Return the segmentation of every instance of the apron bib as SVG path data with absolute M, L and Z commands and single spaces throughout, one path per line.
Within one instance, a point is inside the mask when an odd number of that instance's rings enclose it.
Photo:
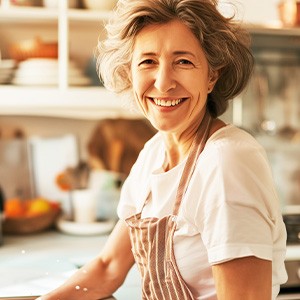
M 181 177 L 177 192 L 176 199 L 172 214 L 162 218 L 150 217 L 141 219 L 142 210 L 151 198 L 151 191 L 147 198 L 140 213 L 132 216 L 126 219 L 129 230 L 133 254 L 142 278 L 142 300 L 194 300 L 193 295 L 183 279 L 179 271 L 177 266 L 173 248 L 173 238 L 176 227 L 176 220 L 182 199 L 194 170 L 198 158 L 204 147 L 207 140 L 211 122 L 211 117 L 207 111 L 199 127 L 195 137 L 186 163 Z

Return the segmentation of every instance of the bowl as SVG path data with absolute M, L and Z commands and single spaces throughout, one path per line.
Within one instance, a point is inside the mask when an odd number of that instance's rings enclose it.
M 56 42 L 42 42 L 40 38 L 36 38 L 34 39 L 24 40 L 13 44 L 10 46 L 9 53 L 12 59 L 16 60 L 17 61 L 22 61 L 31 58 L 58 58 L 58 43 Z
M 58 8 L 59 6 L 59 0 L 43 0 L 42 2 L 44 7 L 53 9 L 54 8 Z M 76 8 L 78 5 L 77 0 L 69 0 L 68 5 L 69 8 Z
M 10 4 L 14 6 L 40 6 L 41 4 L 41 0 L 10 0 Z
M 61 209 L 52 209 L 50 211 L 33 216 L 15 217 L 8 217 L 4 219 L 3 226 L 3 232 L 7 234 L 28 234 L 40 232 L 48 229 L 52 227 L 55 223 L 61 213 Z
M 115 6 L 117 2 L 117 0 L 83 0 L 83 6 L 88 9 L 93 10 L 101 10 L 105 11 L 112 10 Z

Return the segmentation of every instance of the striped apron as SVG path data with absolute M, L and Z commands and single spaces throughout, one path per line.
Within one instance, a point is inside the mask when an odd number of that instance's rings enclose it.
M 182 199 L 196 165 L 197 159 L 204 147 L 207 140 L 211 122 L 211 117 L 207 111 L 202 121 L 193 142 L 187 161 L 182 174 L 177 192 L 175 204 L 173 210 L 173 214 L 161 218 L 149 217 L 141 219 L 142 210 L 151 198 L 151 191 L 144 204 L 141 212 L 126 219 L 129 230 L 133 254 L 142 278 L 142 300 L 193 300 L 194 298 L 191 292 L 182 277 L 177 266 L 173 248 L 173 236 L 176 229 L 176 219 Z

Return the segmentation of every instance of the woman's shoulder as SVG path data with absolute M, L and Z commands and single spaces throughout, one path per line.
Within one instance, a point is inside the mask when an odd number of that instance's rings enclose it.
M 210 152 L 216 151 L 221 157 L 226 156 L 233 156 L 237 158 L 242 154 L 252 154 L 259 153 L 265 155 L 265 151 L 263 147 L 255 138 L 252 134 L 244 129 L 238 127 L 232 124 L 228 124 L 215 132 L 209 139 L 206 146 L 206 150 Z
M 216 172 L 220 175 L 225 175 L 234 170 L 236 174 L 243 174 L 244 177 L 246 173 L 253 172 L 264 169 L 267 173 L 271 170 L 266 152 L 262 145 L 249 132 L 230 124 L 215 132 L 208 140 L 199 161 L 199 168 L 204 166 L 207 171 L 206 174 L 209 174 L 209 170 L 214 173 Z
M 208 141 L 209 142 L 218 143 L 226 145 L 227 144 L 236 143 L 240 145 L 249 144 L 247 145 L 251 144 L 254 146 L 260 147 L 260 145 L 252 134 L 245 129 L 236 126 L 232 124 L 227 124 L 227 125 L 221 128 L 212 134 Z

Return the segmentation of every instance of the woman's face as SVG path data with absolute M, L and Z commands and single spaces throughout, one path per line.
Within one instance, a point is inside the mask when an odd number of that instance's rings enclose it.
M 181 134 L 191 126 L 197 125 L 201 122 L 204 112 L 208 93 L 212 90 L 214 84 L 217 79 L 216 74 L 209 72 L 208 63 L 199 42 L 189 28 L 180 21 L 175 20 L 165 24 L 155 25 L 148 25 L 139 32 L 135 40 L 131 69 L 131 77 L 134 95 L 138 104 L 145 115 L 156 129 L 163 131 Z

